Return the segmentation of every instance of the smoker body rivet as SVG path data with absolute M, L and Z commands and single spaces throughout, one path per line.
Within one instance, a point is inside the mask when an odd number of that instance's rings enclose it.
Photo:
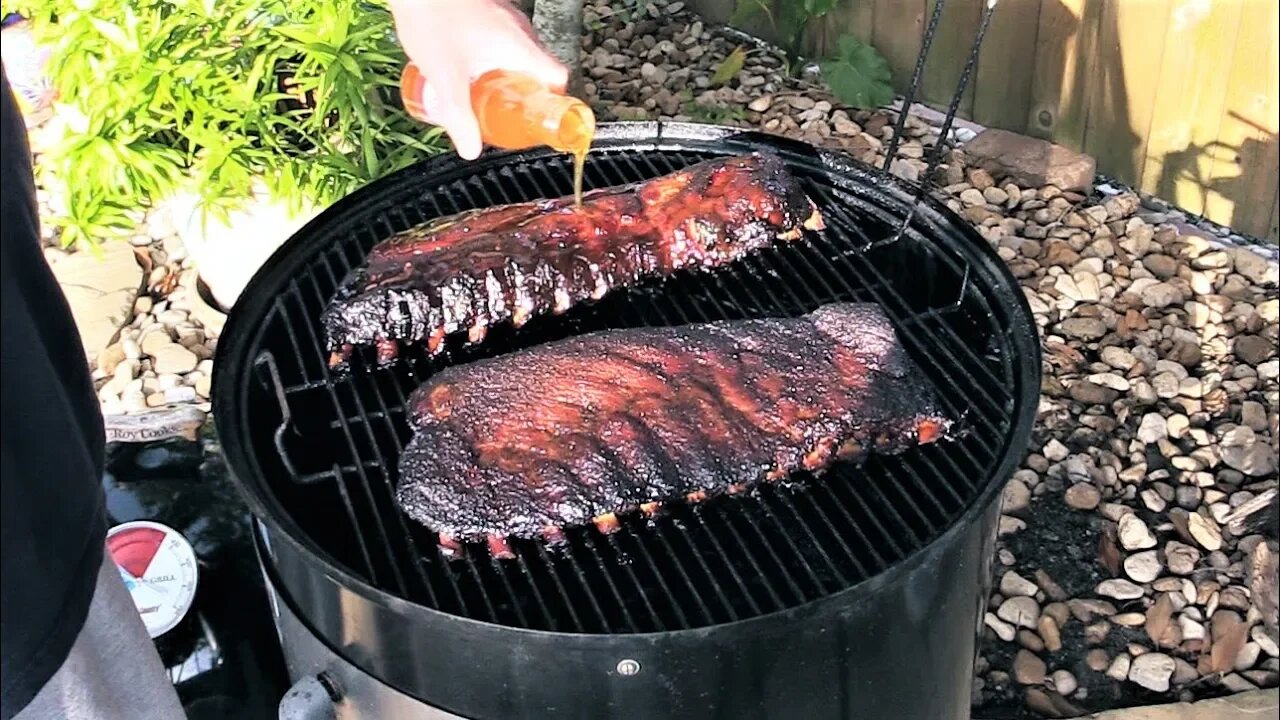
M 616 667 L 617 672 L 624 676 L 633 676 L 639 673 L 641 668 L 640 663 L 633 659 L 624 659 L 619 661 Z

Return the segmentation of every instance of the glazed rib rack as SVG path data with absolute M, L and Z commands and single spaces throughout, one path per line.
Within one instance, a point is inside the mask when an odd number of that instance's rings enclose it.
M 333 562 L 378 589 L 447 614 L 515 627 L 593 634 L 651 632 L 715 625 L 796 607 L 847 589 L 895 565 L 959 522 L 1002 462 L 1013 432 L 1020 378 L 1010 351 L 1027 341 L 1007 335 L 1015 301 L 970 278 L 979 269 L 948 235 L 958 231 L 926 202 L 916 209 L 906 233 L 894 238 L 916 199 L 910 188 L 889 182 L 870 168 L 783 145 L 780 150 L 826 220 L 826 229 L 709 273 L 685 273 L 616 292 L 560 316 L 535 318 L 522 328 L 494 327 L 481 345 L 451 342 L 435 357 L 420 347 L 407 350 L 389 365 L 379 365 L 373 348 L 356 348 L 349 373 L 331 371 L 319 317 L 343 280 L 376 242 L 425 220 L 473 208 L 564 195 L 570 189 L 570 161 L 552 153 L 533 153 L 440 175 L 439 184 L 422 187 L 410 173 L 394 192 L 348 198 L 343 222 L 318 227 L 307 240 L 317 249 L 266 311 L 252 356 L 257 380 L 242 392 L 270 400 L 279 410 L 249 416 L 254 455 L 279 511 Z M 434 534 L 403 516 L 393 501 L 397 460 L 411 436 L 405 404 L 413 390 L 440 368 L 595 330 L 803 314 L 829 302 L 877 302 L 890 317 L 906 349 L 933 384 L 942 409 L 965 429 L 962 437 L 889 458 L 873 456 L 862 467 L 840 466 L 817 481 L 798 474 L 792 483 L 766 484 L 752 493 L 689 505 L 675 503 L 656 519 L 633 516 L 607 537 L 590 527 L 570 529 L 560 548 L 529 539 L 512 541 L 513 560 L 492 558 L 482 542 L 468 547 L 460 560 L 445 559 Z M 720 136 L 667 143 L 621 135 L 603 137 L 585 168 L 588 187 L 601 187 L 642 180 L 773 141 Z

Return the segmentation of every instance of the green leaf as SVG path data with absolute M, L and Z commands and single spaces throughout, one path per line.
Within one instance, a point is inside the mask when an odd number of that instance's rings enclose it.
M 39 167 L 44 187 L 58 187 L 69 204 L 63 241 L 92 245 L 136 223 L 136 211 L 183 183 L 198 186 L 211 212 L 217 213 L 242 201 L 257 177 L 292 203 L 331 201 L 373 179 L 451 147 L 441 129 L 424 126 L 403 114 L 395 97 L 405 56 L 395 37 L 392 18 L 384 6 L 351 0 L 140 0 L 136 2 L 94 2 L 82 10 L 75 0 L 50 0 L 36 5 L 27 0 L 2 0 L 12 5 L 31 5 L 32 32 L 54 50 L 47 69 L 63 103 L 70 107 L 68 131 L 46 150 Z
M 740 26 L 755 22 L 762 18 L 767 19 L 770 25 L 774 25 L 774 17 L 770 5 L 770 0 L 740 0 L 729 21 L 731 26 Z
M 887 62 L 875 49 L 851 36 L 842 36 L 839 41 L 837 55 L 820 62 L 823 75 L 837 98 L 842 102 L 857 108 L 867 109 L 885 105 L 892 101 L 894 96 L 891 73 Z
M 105 20 L 92 17 L 91 21 L 96 29 L 108 40 L 122 50 L 134 50 L 138 47 L 135 39 L 130 37 L 123 29 L 116 25 Z
M 742 46 L 738 46 L 722 61 L 718 64 L 710 81 L 712 87 L 722 86 L 734 79 L 742 70 L 745 65 L 747 55 L 746 51 Z

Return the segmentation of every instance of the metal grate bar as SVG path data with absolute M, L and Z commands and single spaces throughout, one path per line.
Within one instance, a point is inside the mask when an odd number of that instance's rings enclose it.
M 644 559 L 645 565 L 657 582 L 669 604 L 671 610 L 676 619 L 678 628 L 688 628 L 692 626 L 671 589 L 644 542 L 629 528 L 625 528 L 610 538 L 619 544 L 626 539 L 633 549 L 631 553 L 619 548 L 618 553 L 623 556 L 638 554 Z M 713 617 L 707 609 L 704 603 L 698 598 L 697 604 L 707 622 L 714 622 Z M 642 584 L 636 579 L 637 587 Z M 629 564 L 627 571 L 631 572 Z M 679 572 L 683 574 L 682 567 Z
M 386 470 L 393 466 L 384 455 L 375 436 L 370 416 L 358 392 L 352 387 L 351 392 L 370 446 L 373 450 L 378 464 L 383 470 L 381 474 L 389 496 L 394 498 L 394 489 Z M 383 420 L 389 437 L 394 444 L 395 456 L 399 457 L 403 450 L 403 446 L 394 425 L 378 384 L 374 383 L 374 395 L 380 408 L 379 414 Z M 433 605 L 438 605 L 438 599 L 425 571 L 419 562 L 410 562 L 421 586 L 420 591 L 425 591 L 427 597 Z M 400 538 L 405 549 L 411 556 L 417 554 L 417 549 L 411 538 L 410 533 L 402 513 L 393 511 L 400 533 Z M 339 279 L 334 276 L 332 268 L 326 263 L 323 267 L 328 274 L 330 281 L 336 286 Z M 318 302 L 323 305 L 323 297 L 312 282 L 312 286 L 316 293 Z M 394 561 L 394 551 L 389 547 L 388 552 L 393 558 L 393 564 L 398 567 L 401 563 Z
M 842 484 L 831 486 L 832 496 L 842 496 L 843 500 L 842 507 L 857 508 L 861 520 L 855 521 L 857 526 L 870 525 L 875 531 L 873 538 L 877 538 L 883 541 L 892 554 L 885 556 L 892 564 L 906 557 L 907 553 L 899 543 L 895 534 L 889 533 L 885 526 L 881 523 L 878 512 L 868 506 L 861 493 L 862 485 Z
M 352 392 L 363 425 L 369 434 L 370 442 L 376 453 L 386 491 L 393 504 L 392 513 L 395 517 L 400 531 L 400 539 L 414 560 L 410 562 L 433 604 L 437 604 L 438 598 L 421 560 L 429 556 L 422 552 L 413 538 L 404 516 L 394 508 L 394 487 L 389 473 L 395 468 L 382 454 L 373 435 L 370 418 L 357 391 L 353 387 Z M 392 421 L 380 387 L 374 382 L 374 394 L 378 401 L 387 432 L 394 444 L 397 459 L 404 450 L 400 435 Z M 450 579 L 450 585 L 461 609 L 467 607 L 460 590 L 452 576 L 446 573 Z M 322 267 L 336 288 L 340 277 L 327 261 Z M 406 399 L 397 382 L 395 386 L 399 396 L 399 407 L 404 409 Z M 323 297 L 316 288 L 319 302 L 323 305 Z M 349 265 L 340 270 L 344 274 L 350 272 Z M 345 266 L 347 258 L 340 256 Z
M 787 565 L 782 562 L 770 544 L 765 539 L 755 518 L 747 513 L 744 518 L 751 526 L 755 537 L 761 540 L 761 544 L 779 569 L 782 575 L 797 597 L 803 601 L 804 595 Z M 693 320 L 679 305 L 672 303 L 672 310 L 680 317 L 680 324 L 690 324 Z M 656 300 L 651 305 L 659 314 L 667 324 L 677 324 L 671 322 L 670 316 L 662 310 L 660 305 Z M 709 319 L 699 307 L 699 311 L 702 315 L 704 320 Z M 691 302 L 697 303 L 691 296 Z M 726 524 L 732 526 L 726 518 Z
M 750 592 L 749 584 L 745 582 L 734 564 L 729 560 L 730 556 L 720 544 L 718 539 L 706 526 L 701 514 L 696 507 L 675 505 L 673 509 L 688 511 L 692 522 L 703 528 L 716 551 L 716 559 L 722 563 L 738 587 L 740 597 L 746 599 L 752 612 L 758 615 L 763 611 Z M 736 619 L 738 615 L 729 596 L 702 554 L 690 538 L 689 532 L 686 527 L 685 532 L 676 533 L 689 547 L 690 552 L 685 555 L 694 558 L 703 572 L 721 605 L 725 607 L 731 618 Z M 683 571 L 683 566 L 679 560 L 681 554 L 676 551 L 667 532 L 667 523 L 658 523 L 655 529 L 657 536 L 669 555 Z M 746 558 L 756 575 L 762 575 L 762 571 L 755 558 L 743 551 L 742 556 Z M 766 588 L 776 608 L 785 607 L 780 598 L 766 583 Z M 623 311 L 640 323 L 644 320 L 632 306 L 626 306 Z
M 844 535 L 838 528 L 818 498 L 818 492 L 825 491 L 825 487 L 818 486 L 801 495 L 801 501 L 805 502 L 811 509 L 812 513 L 821 520 L 840 547 L 844 556 L 851 562 L 857 572 L 856 577 L 852 578 L 842 575 L 846 584 L 851 584 L 851 580 L 860 580 L 868 578 L 872 575 L 860 558 L 860 553 L 853 550 L 846 541 Z M 791 510 L 800 517 L 799 509 L 793 505 Z M 882 561 L 876 556 L 876 563 L 883 565 Z M 872 550 L 871 546 L 863 545 L 868 550 Z
M 267 312 L 260 344 L 282 357 L 281 407 L 296 409 L 280 449 L 284 463 L 294 443 L 311 443 L 316 449 L 295 453 L 299 468 L 285 493 L 313 493 L 317 509 L 296 508 L 302 526 L 377 587 L 445 612 L 511 626 L 584 633 L 641 633 L 714 625 L 787 609 L 871 577 L 923 547 L 966 508 L 1002 454 L 1017 390 L 1010 377 L 1016 360 L 999 352 L 1016 338 L 1000 332 L 1010 313 L 982 285 L 987 279 L 965 261 L 969 255 L 937 245 L 933 220 L 903 223 L 899 238 L 894 225 L 917 210 L 880 191 L 830 183 L 829 172 L 806 157 L 793 169 L 828 219 L 828 230 L 757 253 L 716 273 L 690 272 L 614 291 L 606 298 L 520 328 L 505 328 L 482 348 L 449 340 L 443 353 L 431 358 L 420 344 L 411 344 L 390 367 L 375 364 L 372 348 L 358 349 L 349 374 L 331 375 L 318 329 L 319 307 L 379 238 L 463 209 L 567 195 L 572 171 L 565 155 L 512 162 L 445 183 L 398 186 L 398 201 L 377 200 L 377 209 L 332 230 L 300 277 L 280 282 L 286 289 Z M 434 534 L 410 521 L 395 503 L 396 464 L 412 431 L 407 400 L 417 383 L 451 364 L 489 356 L 511 338 L 519 348 L 597 329 L 801 314 L 824 304 L 848 300 L 877 302 L 889 315 L 949 414 L 965 418 L 967 432 L 949 442 L 891 456 L 874 453 L 860 465 L 839 462 L 815 481 L 761 483 L 753 492 L 692 503 L 671 500 L 654 519 L 628 512 L 618 532 L 603 535 L 590 526 L 566 529 L 563 547 L 532 539 L 508 541 L 516 558 L 503 562 L 472 543 L 458 560 L 444 561 Z M 691 150 L 604 149 L 593 153 L 585 169 L 588 189 L 657 177 L 724 151 L 710 146 Z M 940 2 L 931 16 L 929 34 L 939 28 Z
M 783 536 L 802 560 L 802 564 L 818 587 L 823 587 L 820 579 L 807 562 L 803 562 L 804 555 L 791 539 L 791 534 L 786 532 L 777 521 L 772 512 L 768 515 L 779 525 Z M 840 571 L 822 546 L 814 537 L 811 530 L 806 523 L 801 522 L 800 526 L 819 550 L 831 572 L 840 577 Z M 761 300 L 751 288 L 751 283 L 736 283 L 737 287 L 743 291 L 758 306 L 762 306 Z M 725 294 L 731 297 L 735 295 L 719 274 L 715 274 L 711 279 Z M 763 283 L 764 290 L 776 304 L 781 304 L 772 289 L 772 283 Z M 783 285 L 791 295 L 797 306 L 804 304 L 787 284 Z M 714 294 L 710 296 L 722 315 L 729 316 Z M 779 500 L 795 514 L 795 509 L 784 495 L 779 495 Z M 696 299 L 692 303 L 700 307 Z M 762 499 L 762 508 L 767 506 Z
M 926 327 L 920 330 L 934 342 L 923 342 L 911 325 L 899 323 L 898 328 L 905 339 L 920 348 L 925 348 L 944 354 L 958 367 L 967 367 Z M 868 291 L 879 304 L 891 310 L 902 308 L 909 312 L 905 302 L 888 285 L 885 294 L 866 283 L 863 272 L 846 257 L 842 257 L 842 263 L 861 282 L 868 287 Z M 992 416 L 999 417 L 1001 406 L 984 390 L 977 397 L 986 403 L 973 403 L 972 407 L 978 412 L 987 428 L 993 428 L 996 424 Z M 952 370 L 931 355 L 926 354 L 923 358 L 940 376 L 934 383 L 938 386 L 960 386 Z M 961 346 L 962 350 L 972 358 L 972 364 L 982 368 L 981 362 L 965 347 Z M 964 408 L 953 406 L 947 408 L 958 415 Z M 847 281 L 841 281 L 848 286 Z
M 338 464 L 334 463 L 332 471 L 336 482 L 336 486 L 344 505 L 356 536 L 358 548 L 368 570 L 371 581 L 377 583 L 378 574 L 367 544 L 364 538 L 363 525 L 359 520 L 348 488 L 345 475 Z M 292 324 L 289 320 L 282 304 L 282 300 L 277 297 L 275 304 L 296 357 L 302 357 L 300 344 Z M 331 399 L 336 407 L 337 402 L 331 388 L 326 384 Z M 361 472 L 357 466 L 356 471 Z M 338 412 L 342 414 L 339 407 Z
M 510 565 L 490 556 L 489 569 L 492 576 L 496 576 L 510 599 L 510 605 L 514 613 L 518 627 L 531 627 L 511 583 L 508 573 Z
M 373 493 L 373 484 L 361 464 L 357 468 L 364 494 L 369 503 L 377 535 L 387 555 L 392 572 L 402 593 L 407 593 L 408 586 L 395 555 L 395 552 Z M 342 432 L 357 461 L 361 459 L 358 452 L 352 429 L 345 421 L 346 414 L 343 410 L 340 399 L 332 382 L 328 384 L 328 393 L 336 412 L 342 420 Z M 311 323 L 304 323 L 305 327 L 312 344 L 313 350 L 312 354 L 323 357 L 324 351 Z M 297 278 L 290 283 L 290 291 L 302 308 L 306 307 Z M 314 289 L 315 283 L 313 275 L 307 278 Z M 318 297 L 324 296 L 316 288 Z
M 532 570 L 524 554 L 517 553 L 516 561 L 519 567 L 520 573 L 517 577 L 522 577 L 534 595 L 535 604 L 544 622 L 540 626 L 554 630 L 558 629 L 558 624 L 534 577 Z
M 632 563 L 626 560 L 629 556 L 621 549 L 616 533 L 607 535 L 604 539 L 608 546 L 630 580 L 655 626 L 661 630 L 669 629 L 655 608 L 650 598 L 650 593 L 644 592 L 644 587 L 635 573 Z M 674 606 L 674 598 L 667 592 L 668 597 Z
M 909 499 L 907 495 L 895 492 L 895 498 L 891 500 L 885 487 L 900 488 L 905 484 L 901 479 L 898 472 L 884 463 L 880 463 L 886 476 L 886 482 L 881 483 L 873 482 L 862 485 L 860 489 L 866 494 L 874 494 L 892 517 L 897 527 L 903 528 L 909 534 L 914 545 L 921 545 L 926 535 L 917 532 L 915 525 L 907 521 L 898 508 L 901 501 L 905 501 L 908 506 L 912 508 L 917 517 L 920 517 L 919 511 Z M 928 483 L 911 483 L 917 487 L 928 488 Z
M 816 495 L 812 501 L 815 506 L 825 506 L 835 508 L 853 534 L 857 536 L 858 546 L 865 549 L 869 553 L 876 563 L 875 568 L 881 570 L 889 567 L 893 558 L 882 554 L 868 535 L 863 531 L 862 526 L 852 515 L 843 501 L 838 498 L 835 484 L 831 483 L 819 487 L 819 492 L 829 496 L 832 502 L 819 502 Z
M 573 553 L 574 548 L 572 544 L 565 548 L 565 561 L 569 565 L 583 592 L 594 612 L 599 623 L 599 628 L 603 631 L 607 631 L 612 627 L 593 588 L 593 584 L 587 580 L 587 576 Z M 542 550 L 544 557 L 546 553 L 545 549 Z
M 657 540 L 684 582 L 699 609 L 708 622 L 714 622 L 716 617 L 714 613 L 704 600 L 693 581 L 692 577 L 684 566 L 685 560 L 675 552 L 665 532 L 660 529 L 656 533 Z M 694 554 L 710 584 L 716 597 L 720 602 L 730 620 L 737 620 L 738 616 L 719 583 L 706 565 L 701 556 Z M 654 560 L 650 557 L 650 562 L 654 564 L 654 572 L 659 577 L 663 577 Z M 744 591 L 744 597 L 750 598 Z M 637 538 L 637 543 L 643 545 Z
M 583 536 L 588 539 L 584 544 L 574 546 L 589 552 L 590 558 L 594 563 L 612 596 L 624 619 L 626 628 L 633 632 L 638 632 L 638 626 L 628 605 L 604 562 L 600 548 L 600 537 L 589 529 L 583 529 Z M 613 630 L 612 625 L 606 625 L 606 629 Z
M 573 629 L 579 632 L 584 631 L 586 627 L 582 621 L 558 572 L 555 563 L 541 543 L 533 543 L 541 564 L 530 563 L 526 566 L 532 577 L 533 568 L 538 567 L 544 568 L 556 589 L 571 620 Z M 552 630 L 558 629 L 554 621 L 551 626 Z M 520 562 L 525 562 L 523 554 Z
M 932 530 L 932 524 L 923 515 L 915 505 L 914 501 L 909 494 L 903 494 L 902 501 L 911 507 L 921 519 L 925 521 L 925 525 Z M 790 294 L 795 302 L 800 305 L 806 305 L 796 294 L 790 284 L 782 284 L 781 286 Z M 758 283 L 765 288 L 767 293 L 773 296 L 773 283 L 762 282 Z M 810 296 L 810 301 L 807 305 L 808 306 L 818 303 L 818 299 L 812 293 L 812 289 L 808 288 Z M 918 484 L 916 485 L 921 488 L 929 495 L 929 484 Z M 750 283 L 742 283 L 739 287 L 750 287 Z M 764 280 L 757 274 L 757 279 Z M 910 532 L 910 525 L 908 529 Z

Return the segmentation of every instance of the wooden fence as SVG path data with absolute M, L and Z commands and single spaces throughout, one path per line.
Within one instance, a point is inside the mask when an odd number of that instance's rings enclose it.
M 960 109 L 961 115 L 979 123 L 1048 139 L 1097 157 L 1100 171 L 1242 232 L 1279 241 L 1280 107 L 1278 103 L 1280 18 L 1277 0 L 1002 0 L 997 7 Z M 839 8 L 808 33 L 808 52 L 819 55 L 828 51 L 842 34 L 851 34 L 874 45 L 888 60 L 900 91 L 908 83 L 935 0 L 841 0 Z M 947 0 L 922 81 L 922 103 L 944 107 L 957 85 L 985 0 Z M 727 21 L 737 0 L 693 0 L 689 3 L 715 21 Z M 768 36 L 767 27 L 746 28 Z

